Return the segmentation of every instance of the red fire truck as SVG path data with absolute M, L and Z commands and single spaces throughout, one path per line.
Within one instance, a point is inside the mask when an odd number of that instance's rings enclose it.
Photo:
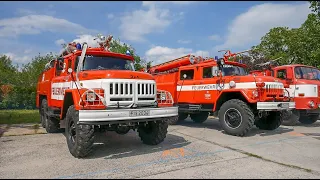
M 275 59 L 266 63 L 256 65 L 263 69 L 249 72 L 252 74 L 266 76 L 271 76 L 280 79 L 284 84 L 288 92 L 289 96 L 293 98 L 296 104 L 296 108 L 292 111 L 288 111 L 284 119 L 283 125 L 295 125 L 299 122 L 303 124 L 311 124 L 315 122 L 319 119 L 320 109 L 320 70 L 314 67 L 299 64 L 285 65 L 280 66 Z
M 196 57 L 192 55 L 187 55 L 149 68 L 148 72 L 154 76 L 158 87 L 171 93 L 175 102 L 179 107 L 179 115 L 177 122 L 186 119 L 189 115 L 194 122 L 201 123 L 207 120 L 209 113 L 218 112 L 219 119 L 222 127 L 227 133 L 231 135 L 244 136 L 255 124 L 258 128 L 268 130 L 273 130 L 279 127 L 282 122 L 282 110 L 292 109 L 296 106 L 294 102 L 288 102 L 288 98 L 284 97 L 284 88 L 283 83 L 270 76 L 257 76 L 249 75 L 246 69 L 246 65 L 238 62 L 229 61 L 229 57 L 234 57 L 244 52 L 234 53 L 227 51 L 222 59 L 214 58 L 205 59 L 201 57 Z
M 110 41 L 112 37 L 106 38 L 103 35 L 100 39 L 100 47 L 92 48 L 85 43 L 83 45 L 74 43 L 69 44 L 59 58 L 53 60 L 47 64 L 43 73 L 39 76 L 37 88 L 36 104 L 39 109 L 42 124 L 46 129 L 48 133 L 58 132 L 60 128 L 65 128 L 66 139 L 70 153 L 75 157 L 79 158 L 87 156 L 92 150 L 94 139 L 94 131 L 99 130 L 115 131 L 120 134 L 126 134 L 130 129 L 137 130 L 143 143 L 150 145 L 155 145 L 161 143 L 166 137 L 169 119 L 174 118 L 178 115 L 178 108 L 173 105 L 173 100 L 170 93 L 166 91 L 157 89 L 154 78 L 150 74 L 142 72 L 136 72 L 133 65 L 134 59 L 129 53 L 125 54 L 115 53 L 108 50 Z

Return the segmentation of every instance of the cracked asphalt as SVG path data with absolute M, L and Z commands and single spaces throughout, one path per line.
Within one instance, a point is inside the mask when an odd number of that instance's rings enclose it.
M 76 159 L 68 151 L 64 133 L 27 135 L 23 136 L 5 136 L 0 138 L 0 178 L 52 178 L 56 179 L 79 178 L 153 178 L 251 178 L 283 178 L 287 179 L 298 178 L 305 178 L 316 179 L 320 178 L 320 121 L 308 126 L 303 125 L 293 126 L 282 126 L 274 131 L 265 131 L 255 128 L 245 137 L 236 137 L 224 134 L 216 119 L 209 119 L 202 124 L 195 124 L 189 119 L 179 125 L 169 126 L 169 132 L 164 142 L 156 146 L 143 145 L 135 131 L 131 131 L 125 135 L 119 135 L 114 132 L 97 133 L 93 153 L 85 159 Z

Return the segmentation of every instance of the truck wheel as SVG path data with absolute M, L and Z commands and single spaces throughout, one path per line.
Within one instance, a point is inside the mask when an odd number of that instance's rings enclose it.
M 201 113 L 194 114 L 190 114 L 191 119 L 196 123 L 202 123 L 207 120 L 207 119 L 209 115 L 209 113 L 207 112 L 199 112 Z
M 224 103 L 221 107 L 218 114 L 220 123 L 222 127 L 227 134 L 238 136 L 243 136 L 247 134 L 249 130 L 253 127 L 254 123 L 254 115 L 250 107 L 244 102 L 240 100 L 236 99 L 231 99 Z
M 118 134 L 123 135 L 127 134 L 130 130 L 130 127 L 125 126 L 121 126 L 119 127 L 114 131 Z
M 54 133 L 59 132 L 59 120 L 56 119 L 48 116 L 47 114 L 48 112 L 48 107 L 47 100 L 45 99 L 43 99 L 41 105 L 41 125 L 46 129 L 47 133 Z
M 89 125 L 79 125 L 77 124 L 79 120 L 79 111 L 75 110 L 73 105 L 68 108 L 68 110 L 66 116 L 66 126 L 65 131 L 67 142 L 68 148 L 70 152 L 73 156 L 77 158 L 81 158 L 87 156 L 92 150 L 93 145 L 94 141 L 94 130 L 93 126 Z
M 179 117 L 177 116 L 173 116 L 175 117 L 170 117 L 167 122 L 168 122 L 169 125 L 173 125 L 178 124 L 179 120 Z
M 43 128 L 45 128 L 46 121 L 47 117 L 46 114 L 48 106 L 47 104 L 47 100 L 45 99 L 43 99 L 41 103 L 40 116 L 40 122 Z
M 147 122 L 149 123 L 144 126 L 139 126 L 138 130 L 139 136 L 144 144 L 151 145 L 156 145 L 162 142 L 163 142 L 166 137 L 168 127 L 168 123 L 159 121 L 157 122 L 153 122 L 153 121 L 151 122 Z
M 278 128 L 282 123 L 283 122 L 282 113 L 280 112 L 269 112 L 269 114 L 268 116 L 264 116 L 261 118 L 256 120 L 255 123 L 256 127 L 263 130 L 274 130 Z
M 184 121 L 187 117 L 188 119 L 189 114 L 185 113 L 178 113 L 178 120 L 179 122 Z
M 298 110 L 294 110 L 290 111 L 285 111 L 282 113 L 283 117 L 283 122 L 282 124 L 286 126 L 293 126 L 297 124 L 299 122 L 300 114 Z
M 312 124 L 316 122 L 319 118 L 319 114 L 313 114 L 311 115 L 301 115 L 299 119 L 299 122 L 303 124 Z

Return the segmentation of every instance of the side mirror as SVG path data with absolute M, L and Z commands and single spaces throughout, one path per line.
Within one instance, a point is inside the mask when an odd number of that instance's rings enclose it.
M 183 78 L 186 79 L 187 77 L 186 73 L 185 75 L 184 73 Z
M 72 68 L 68 68 L 68 72 L 69 74 L 72 73 L 73 69 L 72 71 Z

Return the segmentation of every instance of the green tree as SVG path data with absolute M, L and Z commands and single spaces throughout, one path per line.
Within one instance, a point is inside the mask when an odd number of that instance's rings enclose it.
M 116 39 L 113 39 L 110 44 L 110 51 L 118 53 L 120 53 L 125 54 L 129 49 L 130 54 L 133 55 L 135 61 L 134 64 L 136 70 L 140 70 L 145 67 L 149 64 L 150 66 L 151 62 L 147 62 L 143 59 L 141 59 L 141 57 L 136 54 L 136 51 L 132 46 L 125 43 L 122 44 L 120 40 L 121 39 L 114 40 Z
M 12 61 L 9 56 L 3 55 L 1 56 L 0 57 L 0 85 L 6 84 L 10 84 L 11 85 L 15 84 L 17 71 L 16 67 L 12 65 Z
M 320 1 L 309 1 L 310 3 L 310 7 L 309 7 L 312 11 L 312 12 L 316 13 L 319 18 L 320 16 Z

